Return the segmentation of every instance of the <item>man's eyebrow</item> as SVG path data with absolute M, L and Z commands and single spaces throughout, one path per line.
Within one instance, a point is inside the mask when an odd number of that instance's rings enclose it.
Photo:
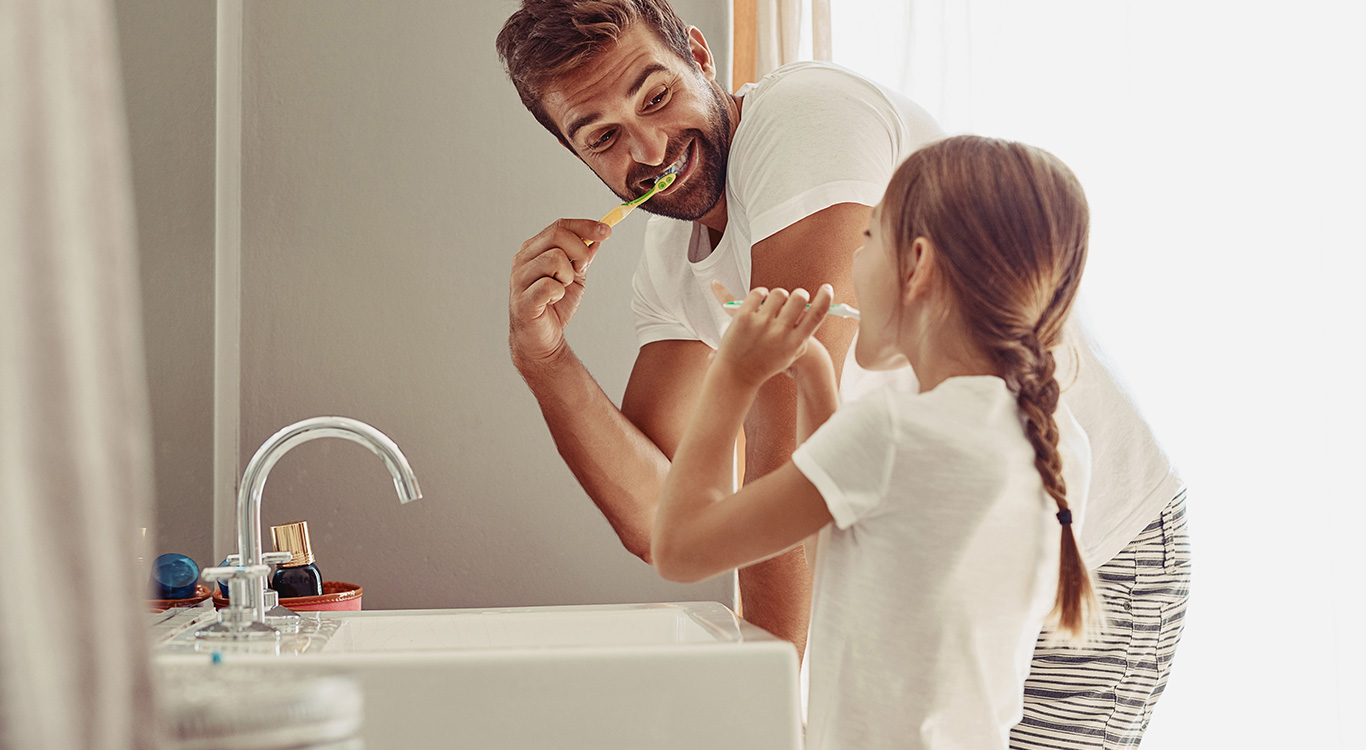
M 659 72 L 667 72 L 669 68 L 659 63 L 652 63 L 644 68 L 627 92 L 627 96 L 632 96 L 638 92 L 652 74 Z M 573 141 L 578 131 L 601 117 L 600 113 L 594 112 L 585 115 L 574 121 L 567 129 L 567 139 Z
M 633 95 L 639 91 L 649 77 L 651 75 L 657 72 L 668 71 L 668 68 L 659 63 L 653 63 L 645 67 L 636 80 L 628 91 L 628 95 Z
M 600 118 L 600 114 L 595 112 L 586 115 L 580 118 L 570 125 L 567 131 L 567 136 L 568 140 L 573 141 L 577 132 L 582 128 L 590 124 Z

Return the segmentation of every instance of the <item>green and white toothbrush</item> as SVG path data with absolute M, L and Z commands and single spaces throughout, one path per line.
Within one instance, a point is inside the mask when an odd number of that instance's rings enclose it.
M 828 314 L 832 316 L 852 319 L 856 320 L 860 318 L 860 312 L 856 309 L 844 303 L 837 303 L 830 306 Z M 723 307 L 729 309 L 737 309 L 743 304 L 743 300 L 735 300 L 723 303 Z M 806 305 L 809 309 L 810 304 Z

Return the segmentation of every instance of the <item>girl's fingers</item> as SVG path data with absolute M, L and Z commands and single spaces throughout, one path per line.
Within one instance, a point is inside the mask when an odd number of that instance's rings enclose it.
M 778 323 L 790 328 L 796 327 L 803 314 L 807 310 L 806 306 L 809 301 L 809 294 L 803 289 L 799 288 L 792 291 L 788 296 L 787 302 L 778 313 Z
M 768 290 L 763 287 L 754 287 L 746 297 L 740 309 L 740 313 L 747 314 L 751 314 L 760 311 L 761 306 L 768 295 Z
M 732 293 L 718 280 L 712 280 L 711 285 L 711 290 L 718 303 L 724 305 L 736 299 Z
M 833 300 L 833 287 L 829 284 L 822 284 L 818 289 L 807 310 L 807 315 L 797 323 L 798 332 L 804 337 L 813 334 L 827 315 Z
M 777 318 L 788 300 L 789 294 L 786 289 L 776 288 L 768 291 L 767 297 L 759 311 L 771 318 Z

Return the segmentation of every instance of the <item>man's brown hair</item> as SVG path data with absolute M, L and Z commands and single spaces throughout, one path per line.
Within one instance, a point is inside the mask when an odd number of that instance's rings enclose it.
M 673 51 L 690 64 L 695 65 L 690 48 L 687 26 L 666 0 L 523 0 L 522 7 L 507 20 L 496 41 L 498 53 L 523 103 L 536 119 L 563 143 L 572 148 L 545 110 L 541 101 L 547 89 L 559 79 L 581 67 L 618 40 L 634 23 L 643 22 Z

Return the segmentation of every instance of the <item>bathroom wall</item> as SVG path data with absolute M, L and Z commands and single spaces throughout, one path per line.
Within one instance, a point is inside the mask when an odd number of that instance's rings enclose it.
M 181 551 L 206 565 L 213 553 L 213 385 L 214 278 L 215 0 L 115 0 L 134 186 L 147 369 L 152 411 L 156 493 L 156 522 L 149 552 Z
M 426 497 L 401 506 L 380 461 L 360 446 L 341 440 L 316 441 L 293 450 L 274 468 L 264 491 L 263 526 L 306 519 L 324 578 L 362 584 L 367 609 L 711 599 L 731 603 L 731 578 L 690 586 L 667 584 L 625 550 L 557 455 L 535 402 L 508 360 L 506 299 L 510 263 L 521 242 L 560 216 L 598 217 L 617 199 L 526 113 L 498 63 L 492 40 L 516 2 L 308 0 L 284 3 L 247 1 L 243 6 L 240 63 L 242 83 L 240 299 L 217 300 L 220 313 L 240 310 L 240 362 L 218 362 L 240 374 L 240 405 L 216 418 L 239 422 L 238 467 L 277 429 L 305 417 L 335 413 L 372 423 L 395 440 L 411 460 Z M 213 250 L 215 2 L 117 0 L 129 101 L 157 445 L 159 551 L 180 550 L 207 564 L 234 547 L 231 507 L 219 507 L 212 543 L 214 254 Z M 633 216 L 594 263 L 588 296 L 570 330 L 570 342 L 611 398 L 618 401 L 636 351 L 627 301 L 645 216 Z M 679 13 L 702 29 L 722 60 L 728 58 L 729 1 L 678 0 Z
M 455 607 L 730 598 L 730 580 L 691 586 L 668 585 L 624 549 L 558 456 L 534 400 L 508 360 L 506 306 L 511 258 L 523 241 L 560 216 L 598 217 L 618 200 L 524 110 L 500 66 L 492 42 L 516 2 L 311 0 L 286 3 L 247 2 L 243 22 L 241 389 L 241 462 L 278 429 L 301 418 L 334 413 L 367 421 L 393 438 L 411 460 L 426 497 L 401 506 L 381 462 L 362 447 L 339 439 L 311 442 L 292 451 L 269 475 L 262 515 L 264 525 L 307 519 L 324 578 L 362 584 L 369 608 Z M 635 216 L 595 262 L 587 299 L 571 327 L 571 344 L 610 397 L 620 398 L 636 349 L 627 302 L 645 216 Z M 727 2 L 679 3 L 679 8 L 725 49 Z

